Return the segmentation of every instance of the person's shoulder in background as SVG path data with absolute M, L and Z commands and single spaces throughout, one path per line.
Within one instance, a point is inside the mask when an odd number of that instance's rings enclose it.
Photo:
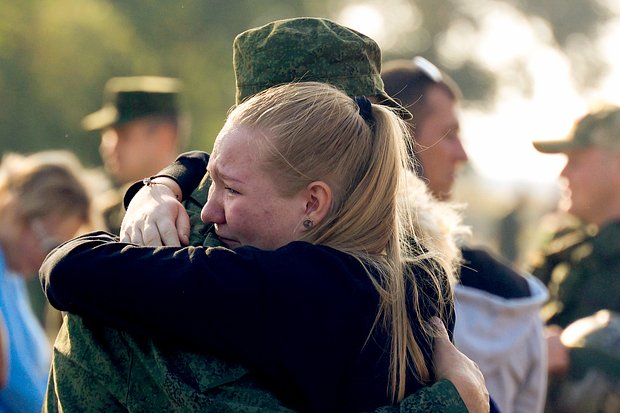
M 462 249 L 463 261 L 460 274 L 460 283 L 465 286 L 478 289 L 503 298 L 509 299 L 529 297 L 531 293 L 528 283 L 525 277 L 516 271 L 503 259 L 494 255 L 485 249 L 464 247 Z

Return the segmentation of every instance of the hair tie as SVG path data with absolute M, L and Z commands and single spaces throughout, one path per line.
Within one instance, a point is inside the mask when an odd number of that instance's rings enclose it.
M 354 100 L 358 107 L 358 111 L 361 116 L 366 122 L 367 124 L 372 125 L 372 104 L 367 97 L 363 96 L 354 96 Z

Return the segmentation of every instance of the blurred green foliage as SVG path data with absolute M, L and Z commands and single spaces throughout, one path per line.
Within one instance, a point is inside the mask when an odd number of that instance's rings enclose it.
M 143 75 L 179 76 L 186 84 L 183 102 L 192 118 L 191 148 L 210 149 L 214 138 L 234 100 L 231 46 L 235 35 L 242 31 L 276 19 L 299 16 L 321 16 L 335 19 L 344 6 L 353 2 L 342 0 L 210 0 L 204 1 L 160 0 L 0 0 L 0 94 L 2 105 L 0 112 L 0 147 L 3 153 L 7 151 L 31 152 L 43 149 L 64 148 L 72 150 L 88 165 L 99 165 L 98 134 L 85 132 L 79 127 L 82 117 L 100 107 L 104 82 L 112 76 Z M 476 17 L 472 7 L 462 7 L 466 0 L 420 0 L 412 3 L 423 17 L 421 24 L 411 28 L 410 37 L 402 39 L 393 50 L 385 51 L 385 58 L 408 57 L 414 54 L 422 54 L 438 62 L 439 56 L 435 40 L 455 22 L 465 20 L 475 27 Z M 569 53 L 574 35 L 580 33 L 586 38 L 606 17 L 596 0 L 574 0 L 567 6 L 565 0 L 509 0 L 510 4 L 529 16 L 545 20 L 552 26 L 555 41 Z M 456 67 L 450 67 L 449 72 L 462 87 L 466 101 L 489 102 L 494 99 L 494 76 L 477 62 L 467 61 Z M 601 74 L 603 66 L 592 64 L 588 68 Z M 581 76 L 586 82 L 597 78 L 584 72 Z M 589 62 L 597 62 L 596 57 L 588 54 Z M 415 36 L 421 41 L 410 42 Z M 391 29 L 388 21 L 384 30 Z

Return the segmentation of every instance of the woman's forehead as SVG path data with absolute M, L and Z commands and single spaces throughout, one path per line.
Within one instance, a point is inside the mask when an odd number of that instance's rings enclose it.
M 240 169 L 256 168 L 262 152 L 260 149 L 261 145 L 260 141 L 263 139 L 262 134 L 258 133 L 250 128 L 245 126 L 233 126 L 222 130 L 216 139 L 209 163 L 209 168 L 210 172 L 223 174 L 230 173 Z

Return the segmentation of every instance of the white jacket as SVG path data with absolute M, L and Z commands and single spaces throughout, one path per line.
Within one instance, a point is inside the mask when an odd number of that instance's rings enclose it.
M 455 288 L 456 310 L 456 321 L 454 333 L 455 344 L 462 352 L 477 363 L 483 374 L 490 394 L 500 409 L 502 413 L 537 413 L 543 411 L 547 385 L 547 368 L 546 345 L 543 334 L 543 324 L 539 314 L 540 307 L 546 302 L 548 295 L 546 288 L 539 280 L 530 275 L 526 275 L 531 294 L 530 298 L 506 299 L 481 290 L 458 284 Z

